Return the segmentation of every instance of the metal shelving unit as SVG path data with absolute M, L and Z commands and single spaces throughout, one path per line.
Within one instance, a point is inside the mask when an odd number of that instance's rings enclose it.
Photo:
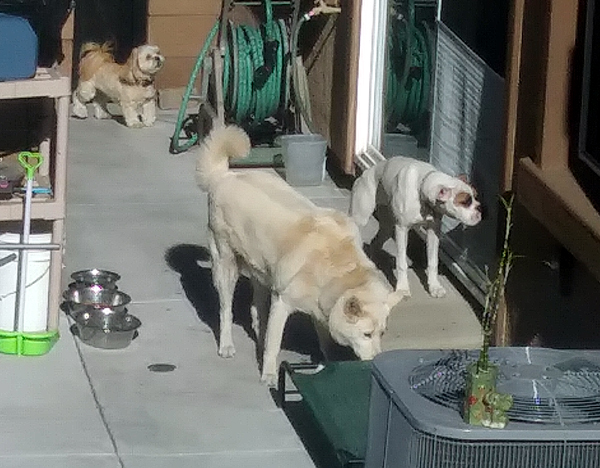
M 36 195 L 32 201 L 31 215 L 33 220 L 45 220 L 52 224 L 52 244 L 60 248 L 51 248 L 47 330 L 58 330 L 64 238 L 64 224 L 66 212 L 66 169 L 69 108 L 71 89 L 70 78 L 54 68 L 38 68 L 35 76 L 31 79 L 0 82 L 0 100 L 39 98 L 46 98 L 48 104 L 44 106 L 42 129 L 43 138 L 38 151 L 43 155 L 44 161 L 35 177 L 39 184 L 51 188 L 51 195 Z M 22 220 L 24 201 L 17 196 L 7 200 L 0 200 L 0 222 Z

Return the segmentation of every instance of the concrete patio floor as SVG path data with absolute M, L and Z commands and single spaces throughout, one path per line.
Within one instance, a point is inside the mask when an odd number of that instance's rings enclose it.
M 143 322 L 136 339 L 124 350 L 102 350 L 87 346 L 70 332 L 71 321 L 61 312 L 60 327 L 61 338 L 48 355 L 32 358 L 0 355 L 0 371 L 4 377 L 0 390 L 0 411 L 4 427 L 0 434 L 0 466 L 4 468 L 189 468 L 269 467 L 306 468 L 316 466 L 283 411 L 277 407 L 268 389 L 260 383 L 254 342 L 248 328 L 246 289 L 240 288 L 234 335 L 237 351 L 235 358 L 226 360 L 217 357 L 215 293 L 210 280 L 210 263 L 206 249 L 207 210 L 206 195 L 195 186 L 193 170 L 196 160 L 193 151 L 177 156 L 168 154 L 169 138 L 174 128 L 175 114 L 162 113 L 154 128 L 129 130 L 115 121 L 70 120 L 68 193 L 64 285 L 73 271 L 94 267 L 117 271 L 122 277 L 118 287 L 133 297 L 129 310 Z M 442 278 L 450 293 L 443 299 L 431 299 L 412 270 L 413 296 L 393 310 L 383 348 L 471 348 L 479 345 L 479 325 L 470 307 L 446 278 Z M 309 361 L 315 338 L 300 316 L 289 321 L 281 359 Z M 299 189 L 317 203 L 348 211 L 349 193 L 328 180 L 322 186 Z M 158 363 L 173 364 L 172 372 L 151 372 L 147 366 Z

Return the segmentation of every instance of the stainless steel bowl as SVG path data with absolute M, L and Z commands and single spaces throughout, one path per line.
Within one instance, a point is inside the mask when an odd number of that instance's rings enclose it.
M 115 313 L 111 308 L 96 308 L 89 306 L 83 306 L 79 309 L 71 313 L 71 317 L 77 322 L 83 320 L 89 321 L 92 325 L 107 329 L 113 328 L 121 323 L 126 315 L 129 315 L 126 308 L 124 313 Z
M 96 348 L 109 349 L 121 349 L 127 347 L 131 342 L 135 336 L 137 330 L 141 325 L 141 321 L 136 317 L 130 314 L 119 315 L 117 314 L 104 314 L 99 309 L 88 308 L 78 312 L 73 315 L 77 329 L 77 333 L 80 339 L 85 343 Z
M 67 291 L 81 289 L 88 287 L 96 286 L 100 286 L 105 289 L 118 289 L 116 285 L 107 285 L 109 286 L 98 285 L 79 283 L 75 281 L 68 284 L 67 289 L 68 290 L 63 293 L 63 298 L 67 296 Z
M 106 309 L 112 310 L 112 313 L 123 314 L 126 312 L 126 307 L 131 301 L 131 297 L 124 292 L 114 289 L 107 289 L 98 285 L 88 287 L 71 289 L 64 290 L 63 297 L 68 304 L 72 314 L 86 308 L 91 307 L 97 309 L 103 310 L 105 315 L 110 312 Z
M 96 269 L 90 269 L 88 270 L 83 270 L 75 272 L 71 275 L 71 277 L 77 285 L 77 287 L 82 287 L 100 285 L 108 289 L 116 289 L 117 287 L 116 282 L 121 278 L 120 275 L 112 271 Z

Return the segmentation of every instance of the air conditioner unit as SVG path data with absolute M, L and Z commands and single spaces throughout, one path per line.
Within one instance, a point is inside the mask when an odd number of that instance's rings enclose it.
M 515 402 L 509 413 L 510 421 L 504 429 L 492 429 L 464 424 L 460 411 L 464 390 L 466 366 L 477 359 L 478 351 L 431 351 L 399 350 L 383 353 L 374 359 L 370 406 L 366 468 L 589 468 L 600 468 L 600 352 L 528 348 L 492 348 L 490 356 L 499 367 L 498 391 L 512 394 Z

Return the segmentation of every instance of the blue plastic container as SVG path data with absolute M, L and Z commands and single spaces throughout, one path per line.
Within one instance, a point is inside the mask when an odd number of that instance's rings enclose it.
M 28 20 L 21 17 L 0 13 L 0 81 L 14 80 L 32 78 L 35 74 L 37 65 L 38 45 L 38 39 Z

